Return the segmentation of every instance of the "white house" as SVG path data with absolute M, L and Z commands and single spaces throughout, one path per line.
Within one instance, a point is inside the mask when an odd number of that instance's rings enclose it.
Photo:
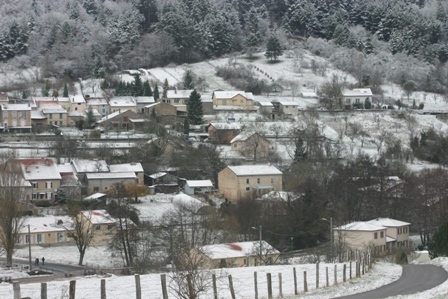
M 213 186 L 212 182 L 209 180 L 187 180 L 185 185 L 184 188 L 184 192 L 189 195 L 193 194 L 202 193 L 211 193 Z
M 372 96 L 373 96 L 372 92 L 370 88 L 357 88 L 355 89 L 345 89 L 342 91 L 343 103 L 344 107 L 346 107 L 346 109 L 359 108 L 364 108 L 366 101 L 372 101 Z

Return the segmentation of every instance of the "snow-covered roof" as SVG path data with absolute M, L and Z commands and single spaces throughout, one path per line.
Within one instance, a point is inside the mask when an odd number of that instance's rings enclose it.
M 241 95 L 246 98 L 252 100 L 254 99 L 253 95 L 251 92 L 239 91 L 216 91 L 213 93 L 216 99 L 230 99 L 238 95 Z
M 186 183 L 188 186 L 193 187 L 213 187 L 213 183 L 209 180 L 187 180 Z
M 82 214 L 88 219 L 89 219 L 92 224 L 111 224 L 116 223 L 116 219 L 111 216 L 106 210 L 89 210 L 87 211 L 82 211 Z
M 109 114 L 97 121 L 97 123 L 102 123 L 110 119 L 115 117 L 128 111 L 129 110 L 125 110 L 121 111 L 117 111 Z
M 257 102 L 259 106 L 268 107 L 273 107 L 273 104 L 271 102 L 265 101 L 259 101 Z
M 277 101 L 280 105 L 285 106 L 298 106 L 298 104 L 296 102 L 284 100 L 279 100 Z
M 85 115 L 85 113 L 81 111 L 68 111 L 67 115 L 70 117 L 84 117 Z
M 307 98 L 316 98 L 318 97 L 316 92 L 312 91 L 303 91 L 300 93 L 302 97 Z
M 92 200 L 99 199 L 106 196 L 106 194 L 98 192 L 96 193 L 95 193 L 89 196 L 83 198 L 83 200 Z
M 193 90 L 167 90 L 167 99 L 182 99 L 189 98 Z
M 44 119 L 48 118 L 41 112 L 43 111 L 37 110 L 32 110 L 31 113 L 31 119 Z
M 388 236 L 386 236 L 386 243 L 398 241 L 396 239 Z
M 214 127 L 215 129 L 220 130 L 240 130 L 240 125 L 236 123 L 211 123 L 210 125 Z
M 160 172 L 156 173 L 149 175 L 150 178 L 155 179 L 165 176 L 167 173 L 165 172 Z
M 30 111 L 31 109 L 30 105 L 28 104 L 3 104 L 2 106 L 2 110 L 5 111 Z
M 255 134 L 259 134 L 256 132 L 243 132 L 234 137 L 230 142 L 231 143 L 233 143 L 239 141 L 245 141 Z
M 79 159 L 73 159 L 71 162 L 74 168 L 77 173 L 102 172 L 108 172 L 110 171 L 106 161 L 104 160 L 99 160 Z
M 72 97 L 71 98 L 72 103 L 85 103 L 85 100 L 83 96 L 81 95 L 76 95 Z
M 134 172 L 101 172 L 97 173 L 87 173 L 85 177 L 89 180 L 102 179 L 128 179 L 137 178 Z
M 42 217 L 25 217 L 22 225 L 20 229 L 20 233 L 28 233 L 28 225 L 30 225 L 30 233 L 56 232 L 61 232 L 70 229 L 74 228 L 73 220 L 68 216 L 56 216 L 49 215 Z
M 51 103 L 47 102 L 43 102 L 43 103 L 39 105 L 39 109 L 44 113 L 46 114 L 49 113 L 67 113 L 67 110 L 62 107 L 61 105 L 57 104 L 57 102 Z
M 200 251 L 211 259 L 219 259 L 236 258 L 250 256 L 256 256 L 260 254 L 259 252 L 260 242 L 258 241 L 251 241 L 247 242 L 243 242 L 220 244 L 216 244 L 203 246 L 197 249 Z M 262 248 L 263 254 L 279 254 L 279 251 L 272 247 L 270 244 L 263 240 L 262 243 Z
M 72 173 L 74 172 L 73 167 L 70 163 L 65 163 L 63 164 L 57 164 L 57 168 L 60 174 L 61 173 Z
M 109 165 L 110 172 L 143 172 L 143 168 L 141 164 L 142 163 L 126 163 L 122 164 L 119 164 Z
M 201 207 L 206 206 L 206 204 L 199 200 L 183 193 L 180 193 L 173 197 L 172 203 L 176 205 L 185 207 L 189 209 L 194 209 L 196 213 Z
M 145 106 L 145 108 L 150 108 L 155 107 L 155 106 L 160 104 L 160 102 L 155 102 L 157 103 L 148 104 L 150 105 Z
M 334 230 L 351 231 L 375 231 L 386 230 L 386 228 L 382 226 L 365 222 L 357 221 L 359 222 L 354 222 L 338 227 L 334 228 Z
M 155 101 L 153 96 L 137 96 L 139 97 L 135 97 L 135 99 L 138 105 L 139 104 L 154 103 Z
M 410 223 L 397 220 L 389 218 L 377 218 L 366 222 L 368 223 L 377 225 L 385 227 L 398 227 L 410 225 Z
M 56 166 L 56 165 L 52 159 L 37 158 L 33 159 L 17 159 L 16 161 L 20 163 L 22 170 L 23 176 L 25 180 L 33 181 L 34 180 L 60 180 L 61 176 Z
M 373 95 L 371 89 L 369 88 L 358 88 L 354 89 L 345 89 L 341 92 L 344 97 L 349 96 L 347 97 L 354 96 L 371 96 Z
M 112 107 L 132 107 L 136 106 L 136 102 L 134 98 L 130 96 L 124 96 L 122 97 L 114 97 L 110 99 L 109 100 L 109 105 Z
M 228 166 L 228 168 L 238 176 L 257 175 L 282 175 L 282 172 L 275 167 L 271 165 L 241 165 L 239 166 Z
M 91 98 L 87 100 L 86 104 L 89 106 L 107 105 L 108 104 L 107 99 L 103 98 Z

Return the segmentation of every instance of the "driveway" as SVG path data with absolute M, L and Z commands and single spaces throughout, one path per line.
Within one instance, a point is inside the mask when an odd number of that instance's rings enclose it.
M 404 265 L 402 276 L 397 281 L 374 290 L 362 293 L 336 298 L 343 299 L 377 299 L 391 297 L 389 296 L 406 295 L 411 294 L 427 290 L 435 287 L 442 283 L 448 279 L 448 273 L 442 268 L 432 265 Z

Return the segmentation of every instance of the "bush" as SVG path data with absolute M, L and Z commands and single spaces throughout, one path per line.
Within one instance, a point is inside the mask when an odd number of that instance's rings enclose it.
M 101 138 L 101 132 L 97 130 L 93 130 L 90 134 L 90 138 L 97 138 L 95 139 Z
M 438 228 L 438 229 L 434 234 L 431 241 L 430 242 L 428 247 L 429 255 L 431 259 L 435 258 L 439 256 L 448 256 L 448 221 Z
M 402 250 L 397 250 L 396 254 L 395 255 L 395 262 L 398 264 L 408 264 L 408 259 L 407 254 L 409 253 L 405 250 L 401 249 Z

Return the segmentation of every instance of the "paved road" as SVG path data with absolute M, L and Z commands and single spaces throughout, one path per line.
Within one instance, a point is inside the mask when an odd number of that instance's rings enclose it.
M 448 279 L 448 273 L 442 268 L 432 265 L 403 265 L 403 272 L 401 278 L 392 283 L 371 291 L 342 297 L 338 297 L 338 299 L 375 299 L 386 298 L 390 296 L 405 295 L 416 293 L 433 288 L 442 283 Z
M 24 278 L 16 279 L 22 283 L 31 283 L 48 281 L 66 277 L 67 276 L 78 276 L 83 275 L 85 267 L 74 265 L 58 264 L 49 262 L 45 262 L 45 266 L 41 266 L 41 260 L 39 266 L 35 266 L 33 262 L 32 266 L 32 270 L 41 270 L 46 271 L 53 273 L 53 275 L 47 276 L 31 276 L 28 278 Z M 29 259 L 19 259 L 15 258 L 17 259 L 13 259 L 13 265 L 20 265 L 29 266 Z M 4 262 L 7 260 L 4 258 L 0 258 L 0 261 Z M 31 261 L 34 262 L 34 260 Z

